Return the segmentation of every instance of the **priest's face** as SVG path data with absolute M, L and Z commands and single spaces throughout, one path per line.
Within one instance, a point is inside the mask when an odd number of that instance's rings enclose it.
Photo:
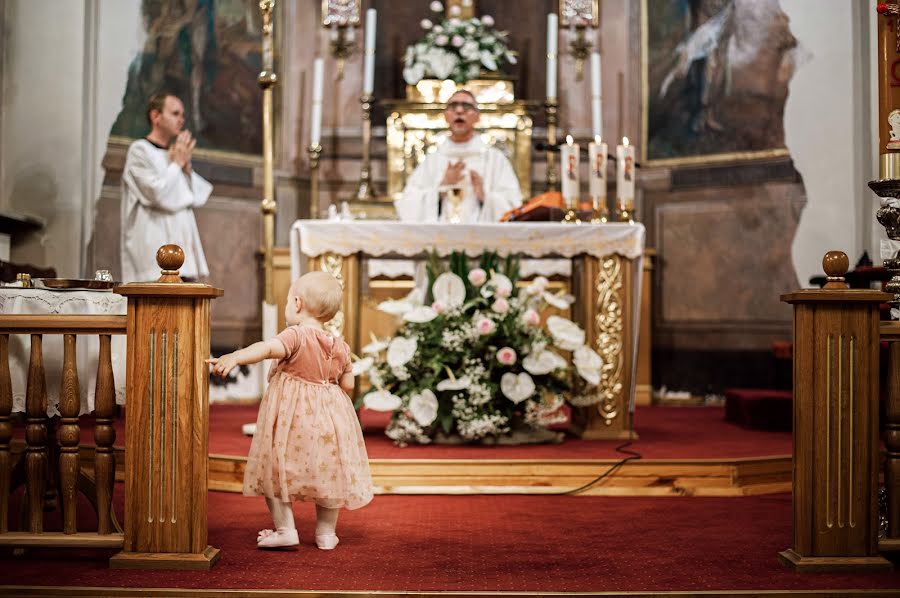
M 472 138 L 475 129 L 475 125 L 478 121 L 480 116 L 478 107 L 474 99 L 470 94 L 462 92 L 456 92 L 448 101 L 444 114 L 446 120 L 449 126 L 451 133 L 451 139 L 458 142 L 467 141 Z
M 158 131 L 163 138 L 172 141 L 182 130 L 185 121 L 183 104 L 177 97 L 171 96 L 166 96 L 162 111 L 151 113 L 153 125 L 154 129 Z

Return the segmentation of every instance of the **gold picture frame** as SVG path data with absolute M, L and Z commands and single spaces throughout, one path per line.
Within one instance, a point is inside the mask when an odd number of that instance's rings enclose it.
M 322 26 L 329 27 L 333 25 L 342 26 L 359 26 L 361 22 L 361 0 L 322 0 L 321 8 L 322 22 Z M 349 16 L 344 16 L 341 9 L 345 9 L 349 14 Z
M 589 25 L 595 28 L 600 26 L 600 9 L 599 0 L 559 0 L 559 21 L 560 27 L 569 27 L 572 23 L 570 17 L 573 13 L 577 16 L 580 16 L 587 21 L 581 24 L 585 25 Z M 590 10 L 590 14 L 588 16 L 586 8 Z
M 641 130 L 640 159 L 647 166 L 659 166 L 742 161 L 764 159 L 790 155 L 784 143 L 783 120 L 784 95 L 781 99 L 773 92 L 773 98 L 766 100 L 772 109 L 767 112 L 764 105 L 759 111 L 765 114 L 769 121 L 753 123 L 753 128 L 728 127 L 717 121 L 712 113 L 704 114 L 706 98 L 701 98 L 699 114 L 685 114 L 680 109 L 685 103 L 671 100 L 669 90 L 679 84 L 678 76 L 696 75 L 693 63 L 680 70 L 676 70 L 678 43 L 688 41 L 686 26 L 684 39 L 675 38 L 670 32 L 679 30 L 678 18 L 685 22 L 684 14 L 678 17 L 675 13 L 681 6 L 666 0 L 640 0 Z M 733 5 L 729 4 L 718 13 L 700 25 L 719 19 L 723 22 L 732 15 L 725 13 Z M 675 118 L 684 121 L 690 128 L 670 124 Z M 766 135 L 772 137 L 772 143 L 761 143 L 760 138 Z M 704 138 L 701 132 L 705 126 L 713 133 Z M 651 14 L 654 18 L 668 21 L 650 23 Z M 658 124 L 669 119 L 665 129 Z M 720 31 L 728 31 L 728 27 L 723 24 Z M 726 140 L 716 148 L 716 141 Z M 712 77 L 706 85 L 713 86 Z M 752 139 L 742 137 L 746 132 Z M 718 110 L 728 110 L 719 105 Z

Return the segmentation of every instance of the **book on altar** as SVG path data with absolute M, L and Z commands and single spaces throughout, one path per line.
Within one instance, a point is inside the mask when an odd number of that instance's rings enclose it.
M 561 220 L 565 212 L 565 203 L 562 194 L 557 191 L 549 191 L 532 198 L 526 201 L 523 205 L 508 211 L 501 217 L 501 221 L 546 221 Z

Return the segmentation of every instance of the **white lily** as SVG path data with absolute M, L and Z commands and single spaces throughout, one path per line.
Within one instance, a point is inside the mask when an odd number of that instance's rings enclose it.
M 429 306 L 418 306 L 404 313 L 402 317 L 404 321 L 415 323 L 425 323 L 434 319 L 438 316 L 438 312 Z
M 393 411 L 400 407 L 402 403 L 402 399 L 386 390 L 377 390 L 367 393 L 363 398 L 363 403 L 366 408 L 377 411 Z
M 510 372 L 503 375 L 500 382 L 501 391 L 509 400 L 516 404 L 520 403 L 533 395 L 536 388 L 534 381 L 529 374 L 523 372 L 518 375 Z
M 386 359 L 388 363 L 391 367 L 399 367 L 404 365 L 410 361 L 416 352 L 417 348 L 417 342 L 416 338 L 396 337 L 389 342 Z
M 466 294 L 465 283 L 458 275 L 450 272 L 445 272 L 437 277 L 432 286 L 432 293 L 435 300 L 450 308 L 461 306 L 465 301 Z
M 548 304 L 558 309 L 565 310 L 574 302 L 574 296 L 567 294 L 555 294 L 547 292 L 543 292 L 542 297 Z
M 574 351 L 573 358 L 573 363 L 579 375 L 589 383 L 596 386 L 600 381 L 603 362 L 602 358 L 592 349 L 589 346 L 585 345 Z
M 522 365 L 525 370 L 534 375 L 545 375 L 555 370 L 566 366 L 566 361 L 561 357 L 552 351 L 547 350 L 543 350 L 539 352 L 530 354 L 523 359 Z
M 359 376 L 369 371 L 374 363 L 374 359 L 371 357 L 366 357 L 355 361 L 352 364 L 351 371 L 354 376 Z
M 463 390 L 468 388 L 471 384 L 471 379 L 467 376 L 461 376 L 463 377 L 452 379 L 450 378 L 442 380 L 436 384 L 436 390 L 440 391 L 451 390 Z
M 438 412 L 438 402 L 437 398 L 431 390 L 425 389 L 420 393 L 412 395 L 409 400 L 408 407 L 410 413 L 419 425 L 424 427 L 433 423 L 437 416 Z
M 573 322 L 567 319 L 554 315 L 547 318 L 547 328 L 553 338 L 554 344 L 559 348 L 570 351 L 574 351 L 585 344 L 585 331 Z
M 361 352 L 366 355 L 376 355 L 383 350 L 387 348 L 389 344 L 387 339 L 383 340 L 379 340 L 373 336 L 373 341 L 362 347 Z

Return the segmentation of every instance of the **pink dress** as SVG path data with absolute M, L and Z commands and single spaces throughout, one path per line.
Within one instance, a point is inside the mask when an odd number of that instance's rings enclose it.
M 367 454 L 360 425 L 351 400 L 338 385 L 340 376 L 351 369 L 349 346 L 340 338 L 312 326 L 291 326 L 278 335 L 288 355 L 275 365 L 269 375 L 269 384 L 259 408 L 256 433 L 253 438 L 245 471 L 243 493 L 248 496 L 257 495 L 288 501 L 293 500 L 312 501 L 323 507 L 356 509 L 372 501 L 373 489 Z

